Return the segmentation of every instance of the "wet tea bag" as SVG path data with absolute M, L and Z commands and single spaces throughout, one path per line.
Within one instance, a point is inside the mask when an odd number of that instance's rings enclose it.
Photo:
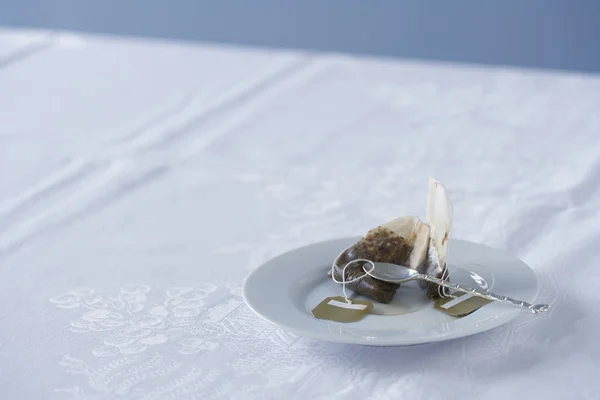
M 344 282 L 345 286 L 355 292 L 385 304 L 390 303 L 399 287 L 399 284 L 379 280 L 365 273 L 365 263 L 359 261 L 349 265 L 352 261 L 361 260 L 396 264 L 412 268 L 421 273 L 442 279 L 448 279 L 448 273 L 446 264 L 448 245 L 452 223 L 452 207 L 445 188 L 439 181 L 429 178 L 425 223 L 415 216 L 399 217 L 369 231 L 362 239 L 339 255 L 335 261 L 332 270 L 327 274 L 339 283 Z M 448 296 L 443 288 L 435 284 L 421 281 L 420 285 L 431 299 Z
M 453 215 L 452 206 L 445 187 L 439 182 L 430 177 L 427 204 L 426 218 L 430 231 L 427 258 L 426 262 L 418 266 L 417 269 L 420 273 L 442 279 L 448 279 L 447 260 L 447 255 L 452 225 Z M 444 297 L 448 295 L 447 289 L 433 283 L 421 281 L 420 285 L 426 292 L 428 297 L 433 298 Z
M 365 274 L 363 267 L 365 263 L 358 262 L 348 266 L 351 261 L 362 259 L 378 262 L 392 263 L 416 268 L 426 262 L 427 252 L 429 244 L 429 226 L 413 215 L 394 219 L 369 231 L 362 239 L 342 253 L 336 260 L 332 269 L 329 274 L 333 274 L 334 280 L 338 282 L 345 281 L 347 287 L 355 292 L 373 299 L 386 305 L 391 302 L 400 285 L 379 280 Z M 341 277 L 345 267 L 344 278 Z

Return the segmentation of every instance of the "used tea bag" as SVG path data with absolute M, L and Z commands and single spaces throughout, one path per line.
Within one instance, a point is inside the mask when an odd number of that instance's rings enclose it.
M 410 267 L 415 269 L 426 262 L 427 251 L 429 244 L 429 227 L 416 217 L 408 216 L 398 218 L 371 230 L 358 242 L 341 254 L 336 261 L 333 269 L 334 277 L 337 281 L 341 281 L 343 269 L 349 262 L 359 259 L 365 259 L 375 262 L 381 262 L 392 263 Z M 399 286 L 398 284 L 378 280 L 370 276 L 364 276 L 363 263 L 357 263 L 346 267 L 344 281 L 350 281 L 363 275 L 363 278 L 347 284 L 348 288 L 358 293 L 371 298 L 381 303 L 387 304 L 391 302 Z
M 448 279 L 446 260 L 453 216 L 452 207 L 445 188 L 440 182 L 430 178 L 429 182 L 425 223 L 415 216 L 400 217 L 369 231 L 361 240 L 343 252 L 337 259 L 333 267 L 334 280 L 337 282 L 346 281 L 346 286 L 353 291 L 385 304 L 390 303 L 399 287 L 399 284 L 378 280 L 366 274 L 363 268 L 365 264 L 360 262 L 347 266 L 349 262 L 360 259 L 401 265 L 415 269 L 420 273 L 443 279 Z M 445 289 L 436 284 L 420 281 L 421 287 L 425 290 L 428 297 L 433 299 L 446 296 Z M 345 278 L 341 278 L 345 266 Z
M 452 225 L 453 214 L 452 207 L 447 194 L 446 190 L 443 185 L 430 177 L 426 217 L 430 231 L 427 261 L 416 268 L 420 273 L 429 275 L 437 278 L 446 279 L 448 274 L 446 262 L 448 247 Z M 447 294 L 439 285 L 420 281 L 420 285 L 426 292 L 428 297 L 433 298 L 442 297 Z

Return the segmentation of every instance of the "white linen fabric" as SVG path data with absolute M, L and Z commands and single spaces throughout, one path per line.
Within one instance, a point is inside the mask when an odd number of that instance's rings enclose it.
M 211 45 L 99 37 L 63 33 L 5 30 L 0 33 L 0 396 L 4 399 L 463 399 L 468 398 L 599 399 L 600 275 L 597 270 L 600 232 L 600 79 L 596 76 L 249 49 Z M 523 259 L 537 272 L 542 287 L 537 301 L 551 304 L 548 315 L 523 317 L 487 333 L 449 342 L 410 347 L 384 348 L 338 345 L 305 339 L 275 328 L 254 315 L 242 302 L 241 286 L 248 273 L 274 255 L 321 240 L 357 235 L 395 216 L 423 212 L 429 175 L 446 184 L 454 206 L 454 236 L 504 249 Z

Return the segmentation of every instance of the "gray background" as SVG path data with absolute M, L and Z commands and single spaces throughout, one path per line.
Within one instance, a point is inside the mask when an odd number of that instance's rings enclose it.
M 378 1 L 356 0 L 337 1 L 317 0 L 288 1 L 284 0 L 208 1 L 194 0 L 0 0 L 0 26 L 17 26 L 51 28 L 120 35 L 130 35 L 267 47 L 331 51 L 392 57 L 427 59 L 459 62 L 594 72 L 600 71 L 600 1 L 594 0 L 402 0 Z

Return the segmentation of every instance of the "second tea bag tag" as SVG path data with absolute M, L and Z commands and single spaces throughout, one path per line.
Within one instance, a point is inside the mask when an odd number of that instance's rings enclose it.
M 353 300 L 349 304 L 344 297 L 340 296 L 326 298 L 312 310 L 312 314 L 315 318 L 347 323 L 348 322 L 355 322 L 361 320 L 373 307 L 373 303 L 367 300 Z
M 434 308 L 444 313 L 458 317 L 463 317 L 468 315 L 487 304 L 491 302 L 491 300 L 465 293 L 455 293 L 453 297 L 447 297 L 436 300 Z

